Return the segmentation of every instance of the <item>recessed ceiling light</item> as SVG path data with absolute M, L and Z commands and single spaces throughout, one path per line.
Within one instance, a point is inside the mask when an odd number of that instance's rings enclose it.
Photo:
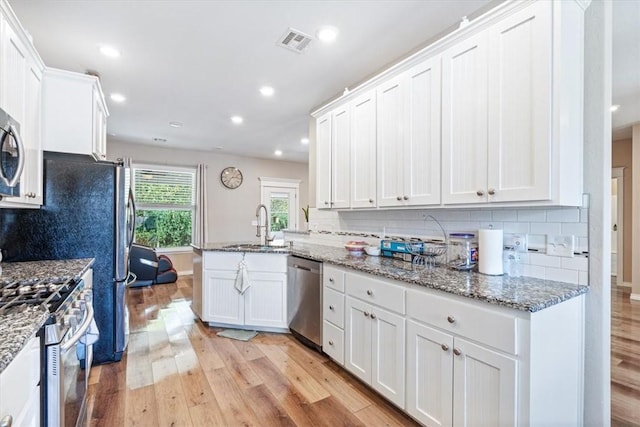
M 259 90 L 262 95 L 266 97 L 269 97 L 273 95 L 275 91 L 273 87 L 268 86 L 264 86 L 259 89 Z
M 303 144 L 305 144 L 305 145 L 309 143 L 309 139 L 305 137 L 306 138 L 302 138 L 300 142 Z
M 111 46 L 107 45 L 101 45 L 99 49 L 102 54 L 108 57 L 112 58 L 116 58 L 120 56 L 120 51 L 115 48 Z
M 620 107 L 620 105 L 613 105 L 610 107 L 610 111 L 613 112 L 617 112 Z
M 168 139 L 158 137 L 154 137 L 151 139 L 155 142 L 166 142 L 167 140 Z
M 118 93 L 113 93 L 110 95 L 110 99 L 115 102 L 120 103 L 124 102 L 126 99 L 127 98 L 123 95 Z
M 241 124 L 243 122 L 243 118 L 240 116 L 233 116 L 232 115 L 231 120 L 234 124 Z
M 317 36 L 319 40 L 326 43 L 330 43 L 336 40 L 336 39 L 338 35 L 338 29 L 334 27 L 330 26 L 324 26 L 317 31 Z
M 283 154 L 284 153 L 280 150 L 275 150 L 274 153 L 274 155 L 278 156 L 282 156 Z
M 183 126 L 183 123 L 176 121 L 171 121 L 173 122 L 169 122 L 169 126 L 175 128 L 179 128 Z

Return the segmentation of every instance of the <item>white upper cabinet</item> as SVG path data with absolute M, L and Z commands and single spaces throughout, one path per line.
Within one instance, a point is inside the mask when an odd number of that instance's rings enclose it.
M 0 207 L 39 207 L 42 203 L 42 159 L 41 136 L 41 91 L 43 63 L 6 2 L 0 2 L 0 106 L 20 124 L 20 132 L 24 145 L 25 165 L 20 180 L 20 196 L 7 198 L 0 202 Z
M 332 189 L 331 208 L 348 208 L 350 203 L 350 147 L 351 131 L 350 106 L 348 105 L 333 112 L 332 123 Z
M 378 206 L 402 206 L 404 187 L 402 168 L 403 161 L 402 150 L 404 129 L 402 125 L 405 114 L 404 109 L 404 101 L 402 79 L 397 77 L 379 86 L 377 90 L 377 98 L 378 102 L 377 115 L 378 154 L 377 158 L 378 170 Z
M 43 87 L 43 149 L 49 151 L 90 155 L 99 160 L 106 160 L 106 119 L 108 112 L 98 77 L 94 76 L 48 68 L 44 72 Z
M 316 174 L 317 178 L 316 191 L 316 204 L 317 208 L 331 208 L 331 195 L 332 159 L 331 152 L 332 148 L 331 137 L 331 120 L 332 114 L 330 112 L 317 119 L 316 124 Z
M 452 47 L 443 53 L 442 104 L 442 157 L 443 203 L 474 203 L 486 200 L 487 174 L 487 39 L 486 32 L 482 32 Z
M 350 207 L 354 208 L 371 207 L 376 207 L 376 102 L 375 91 L 371 91 L 357 99 L 351 104 L 351 138 L 350 143 L 351 147 L 350 160 Z

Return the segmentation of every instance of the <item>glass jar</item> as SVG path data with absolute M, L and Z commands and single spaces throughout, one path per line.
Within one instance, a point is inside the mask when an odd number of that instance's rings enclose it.
M 478 261 L 478 243 L 475 234 L 467 233 L 451 233 L 449 236 L 449 247 L 448 251 L 449 259 L 449 264 L 452 268 L 460 270 L 469 270 L 475 267 Z

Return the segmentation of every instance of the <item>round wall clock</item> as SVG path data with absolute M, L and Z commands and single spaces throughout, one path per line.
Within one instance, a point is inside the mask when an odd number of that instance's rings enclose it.
M 228 167 L 223 169 L 220 176 L 221 181 L 224 186 L 230 189 L 236 189 L 241 185 L 243 181 L 243 177 L 241 172 L 238 168 L 234 167 Z

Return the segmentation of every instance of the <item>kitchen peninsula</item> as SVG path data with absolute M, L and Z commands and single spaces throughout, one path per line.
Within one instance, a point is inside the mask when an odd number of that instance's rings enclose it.
M 237 313 L 277 306 L 279 314 L 286 305 L 286 258 L 288 254 L 323 262 L 323 351 L 336 362 L 417 420 L 429 424 L 436 420 L 445 424 L 460 423 L 459 417 L 484 421 L 488 425 L 541 425 L 551 423 L 580 424 L 582 413 L 584 338 L 584 295 L 589 289 L 585 286 L 523 277 L 489 276 L 440 268 L 426 268 L 387 258 L 348 255 L 344 249 L 306 243 L 294 243 L 290 248 L 276 248 L 222 244 L 207 244 L 194 249 L 194 308 L 202 318 L 208 307 L 243 307 Z M 244 259 L 250 287 L 243 295 L 235 286 L 238 274 L 243 274 L 238 264 Z M 265 292 L 260 283 L 268 272 L 271 290 L 277 289 L 276 295 L 263 294 L 248 305 L 252 292 Z M 252 270 L 251 263 L 256 263 L 257 270 Z M 283 287 L 272 286 L 275 281 Z

